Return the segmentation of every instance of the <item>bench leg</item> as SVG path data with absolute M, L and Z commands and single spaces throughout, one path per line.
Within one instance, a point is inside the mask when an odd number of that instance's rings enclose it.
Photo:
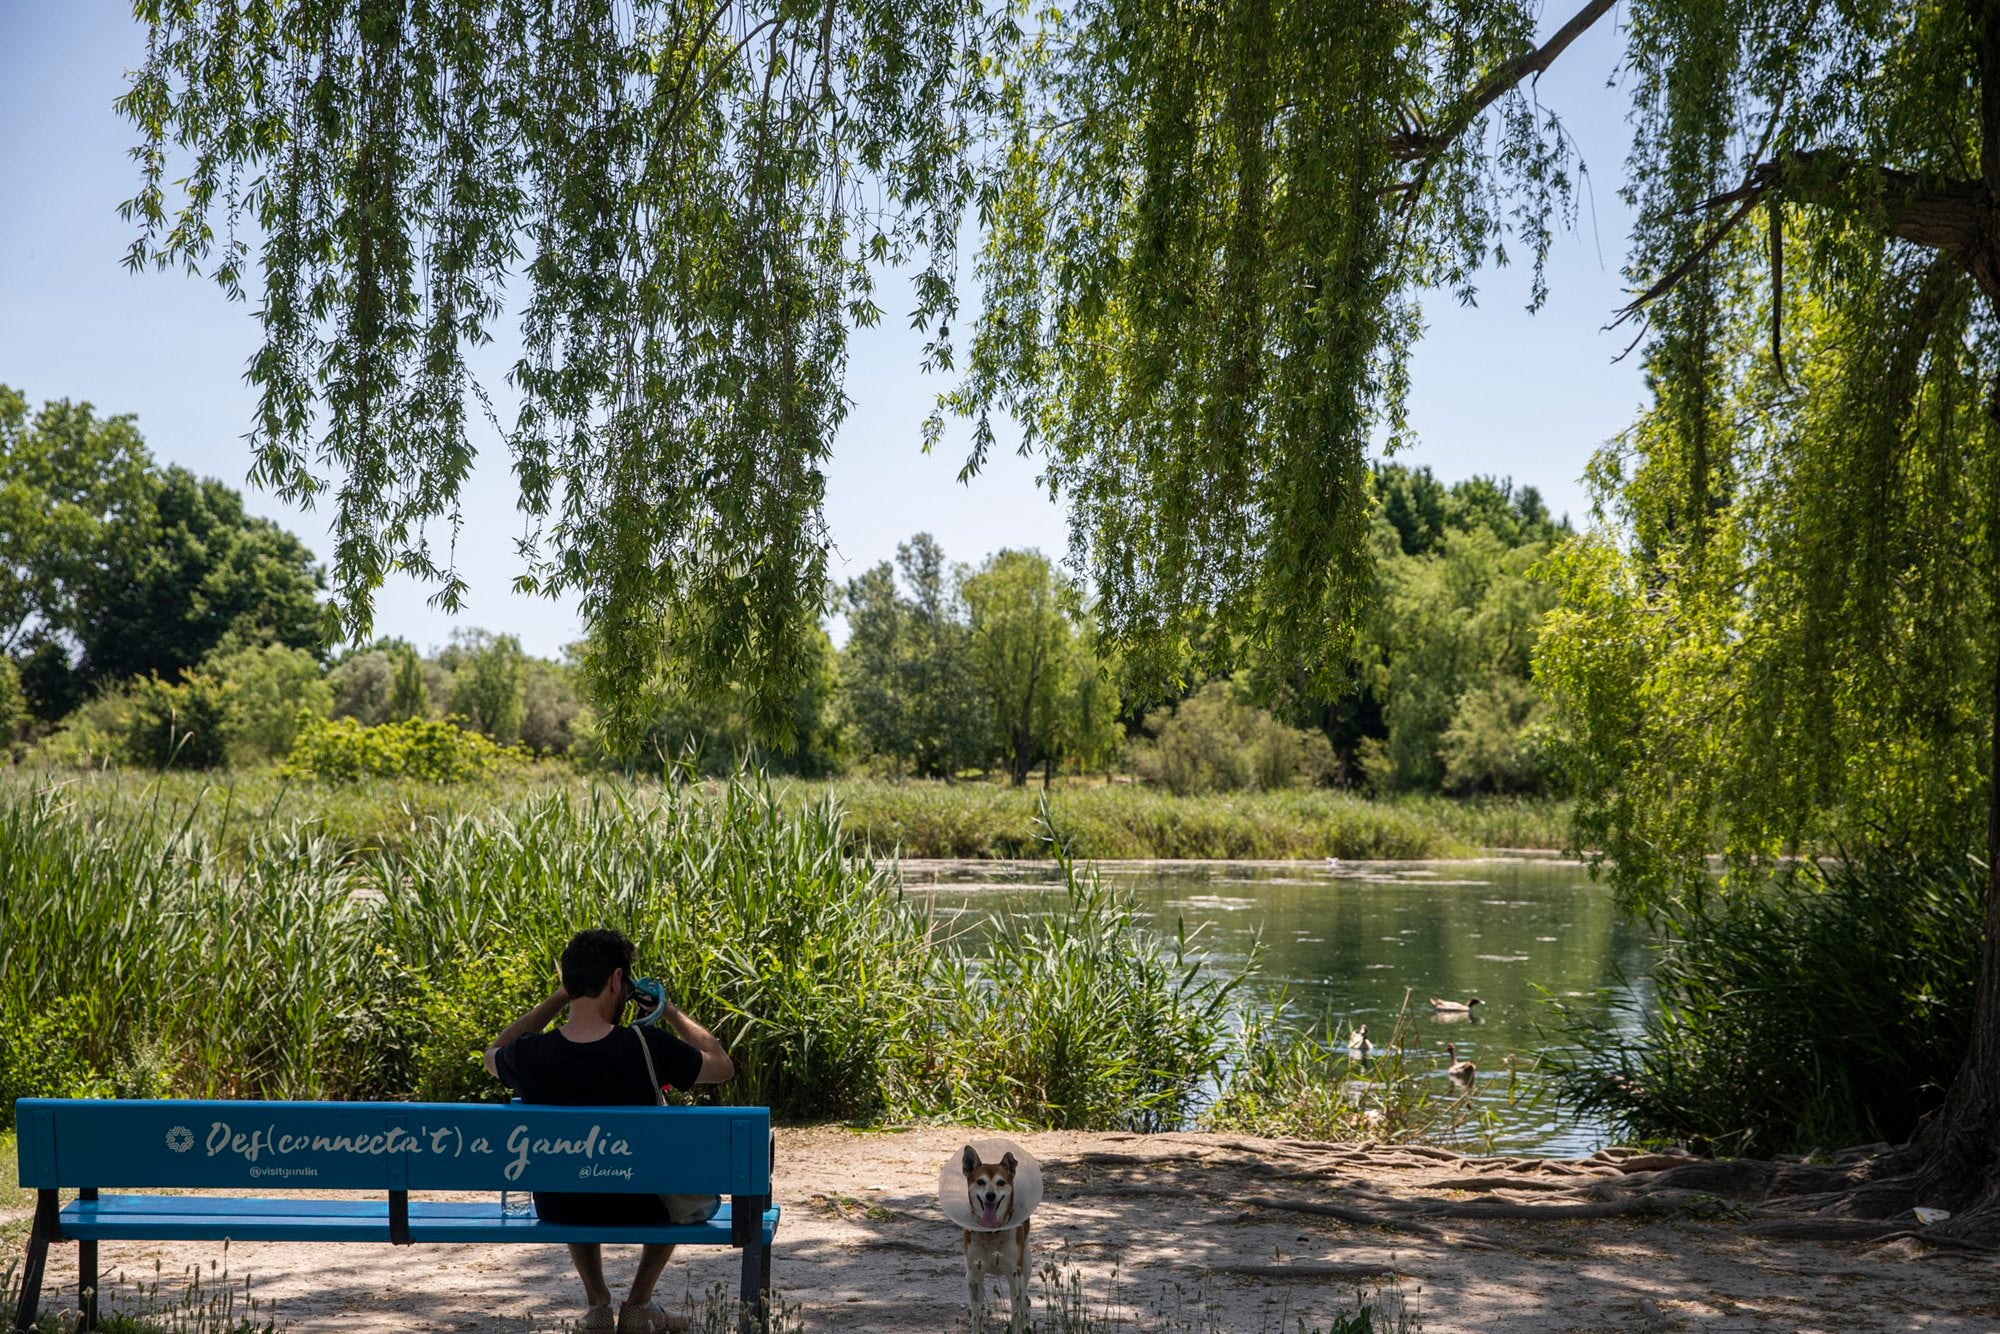
M 758 1234 L 741 1248 L 741 1274 L 739 1294 L 741 1312 L 738 1328 L 746 1332 L 764 1327 L 767 1295 L 761 1284 L 768 1267 L 767 1248 L 763 1245 L 760 1228 Z
M 38 1314 L 49 1243 L 59 1232 L 58 1206 L 56 1192 L 52 1190 L 43 1190 L 38 1193 L 37 1207 L 30 1234 L 17 1301 L 14 1328 L 22 1334 L 32 1329 Z
M 99 1282 L 98 1243 L 94 1240 L 79 1241 L 79 1290 L 80 1332 L 97 1330 L 99 1315 L 98 1286 Z

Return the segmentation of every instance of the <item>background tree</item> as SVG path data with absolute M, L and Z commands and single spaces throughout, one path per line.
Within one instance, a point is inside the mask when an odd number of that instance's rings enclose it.
M 271 643 L 318 652 L 325 627 L 318 595 L 325 582 L 316 561 L 302 543 L 272 522 L 246 515 L 238 492 L 174 466 L 147 481 L 144 499 L 112 516 L 102 527 L 98 553 L 88 573 L 76 583 L 64 626 L 81 649 L 78 670 L 88 681 L 116 680 L 152 672 L 171 677 L 200 661 L 228 637 L 243 643 Z
M 346 654 L 327 672 L 327 682 L 333 695 L 330 716 L 334 718 L 352 717 L 365 725 L 377 725 L 390 720 L 390 703 L 395 686 L 396 659 L 380 647 Z
M 454 631 L 451 650 L 454 681 L 451 709 L 471 728 L 501 745 L 513 745 L 519 738 L 524 708 L 525 658 L 517 637 L 472 629 Z
M 957 581 L 935 539 L 921 532 L 899 546 L 894 570 L 886 561 L 849 583 L 846 593 L 850 634 L 839 672 L 846 706 L 863 750 L 886 757 L 920 776 L 950 777 L 966 766 L 983 762 L 989 730 L 971 653 L 970 632 Z
M 323 624 L 317 596 L 324 580 L 308 549 L 276 525 L 246 514 L 238 492 L 175 467 L 157 472 L 131 417 L 99 419 L 89 405 L 51 401 L 30 419 L 23 396 L 0 385 L 0 651 L 17 653 L 36 712 L 51 721 L 72 709 L 93 686 L 156 672 L 169 681 L 223 644 L 275 643 L 318 652 Z
M 324 719 L 329 716 L 333 695 L 314 656 L 303 650 L 272 643 L 258 647 L 222 647 L 202 662 L 202 670 L 216 679 L 225 695 L 223 724 L 225 754 L 234 765 L 282 760 L 291 750 L 305 719 Z
M 968 610 L 970 658 L 986 699 L 993 751 L 1004 758 L 1013 785 L 1022 786 L 1034 765 L 1053 760 L 1063 732 L 1065 706 L 1071 703 L 1069 674 L 1075 667 L 1070 619 L 1064 604 L 1075 596 L 1062 585 L 1049 561 L 1038 552 L 1001 550 L 963 581 L 963 597 Z
M 28 717 L 27 703 L 19 672 L 12 659 L 0 653 L 0 756 L 12 761 L 24 723 Z
M 393 671 L 383 712 L 385 721 L 430 717 L 430 694 L 426 684 L 422 663 L 413 648 L 404 645 L 392 654 Z

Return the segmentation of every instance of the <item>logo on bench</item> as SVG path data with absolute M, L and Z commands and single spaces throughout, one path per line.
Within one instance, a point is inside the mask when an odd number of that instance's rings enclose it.
M 166 1146 L 177 1154 L 189 1152 L 195 1143 L 194 1133 L 187 1126 L 175 1125 L 166 1132 L 165 1139 Z

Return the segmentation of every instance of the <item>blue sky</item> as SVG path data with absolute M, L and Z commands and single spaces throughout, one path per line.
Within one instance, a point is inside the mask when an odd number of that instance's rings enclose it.
M 119 262 L 131 238 L 115 207 L 136 189 L 130 130 L 111 107 L 143 49 L 142 32 L 121 0 L 0 0 L 0 348 L 0 379 L 31 398 L 89 400 L 105 413 L 133 413 L 155 456 L 241 487 L 252 510 L 281 521 L 321 554 L 329 550 L 326 521 L 245 486 L 253 397 L 241 374 L 258 338 L 250 315 L 208 283 L 176 274 L 129 274 Z M 1613 365 L 1628 336 L 1600 331 L 1620 301 L 1629 212 L 1618 198 L 1627 146 L 1623 100 L 1606 85 L 1615 68 L 1619 38 L 1608 18 L 1568 50 L 1542 80 L 1536 95 L 1563 117 L 1591 172 L 1574 232 L 1559 236 L 1549 264 L 1551 299 L 1536 316 L 1525 314 L 1528 273 L 1519 267 L 1485 274 L 1477 306 L 1463 309 L 1446 293 L 1427 300 L 1427 333 L 1415 357 L 1412 420 L 1419 443 L 1400 457 L 1450 480 L 1477 473 L 1503 474 L 1540 488 L 1554 510 L 1582 519 L 1586 502 L 1579 478 L 1592 451 L 1631 420 L 1643 396 L 1636 358 Z M 920 374 L 918 341 L 897 314 L 908 289 L 892 275 L 877 298 L 891 316 L 853 337 L 847 391 L 853 404 L 829 465 L 827 514 L 835 545 L 832 573 L 842 580 L 893 554 L 896 544 L 922 528 L 934 533 L 954 560 L 973 561 L 1002 546 L 1065 550 L 1065 516 L 1036 485 L 1037 462 L 1004 452 L 968 487 L 956 482 L 962 436 L 929 457 L 920 452 L 920 426 L 941 383 Z M 574 606 L 512 593 L 523 526 L 503 446 L 489 437 L 468 491 L 456 558 L 470 585 L 469 605 L 458 623 L 518 634 L 529 651 L 552 655 L 580 633 Z M 429 588 L 395 578 L 378 597 L 377 629 L 425 645 L 443 643 L 455 623 L 427 605 Z M 504 369 L 513 356 L 503 339 L 474 363 L 508 419 Z

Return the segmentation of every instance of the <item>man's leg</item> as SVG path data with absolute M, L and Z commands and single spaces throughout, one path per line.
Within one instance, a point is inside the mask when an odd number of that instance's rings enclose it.
M 585 1291 L 587 1303 L 594 1307 L 611 1305 L 612 1298 L 604 1274 L 602 1259 L 602 1247 L 598 1244 L 569 1243 L 568 1249 Z
M 643 1247 L 639 1263 L 635 1272 L 627 1305 L 643 1308 L 651 1299 L 655 1287 L 674 1250 L 672 1244 L 647 1244 Z

